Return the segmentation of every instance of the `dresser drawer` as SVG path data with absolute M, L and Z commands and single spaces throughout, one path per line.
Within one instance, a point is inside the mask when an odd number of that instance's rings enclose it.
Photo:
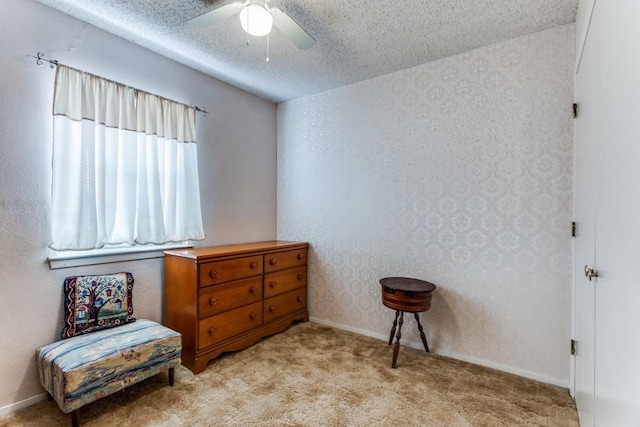
M 200 319 L 252 303 L 263 300 L 262 281 L 262 276 L 258 276 L 250 278 L 207 287 L 200 290 L 198 300 L 198 313 Z
M 199 343 L 198 348 L 202 349 L 262 325 L 262 302 L 258 302 L 247 306 L 242 307 L 216 315 L 199 321 Z
M 307 300 L 307 288 L 305 287 L 275 297 L 264 300 L 264 322 L 267 323 L 289 314 L 306 308 Z
M 202 287 L 262 274 L 263 270 L 263 256 L 253 256 L 227 260 L 204 263 L 199 266 L 199 272 L 200 286 Z
M 306 266 L 294 268 L 264 275 L 264 297 L 267 298 L 287 292 L 300 287 L 306 286 L 307 281 Z
M 306 265 L 307 261 L 307 250 L 304 249 L 267 254 L 264 257 L 264 269 L 265 273 L 291 268 Z

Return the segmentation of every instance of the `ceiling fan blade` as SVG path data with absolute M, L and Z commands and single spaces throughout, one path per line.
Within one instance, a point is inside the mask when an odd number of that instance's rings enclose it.
M 313 46 L 316 40 L 285 13 L 278 9 L 272 8 L 271 10 L 273 18 L 273 23 L 282 33 L 288 39 L 300 49 L 307 49 Z
M 213 25 L 221 22 L 233 15 L 240 12 L 243 6 L 243 3 L 237 2 L 232 2 L 234 3 L 227 4 L 212 10 L 187 21 L 187 25 L 190 27 L 203 27 Z

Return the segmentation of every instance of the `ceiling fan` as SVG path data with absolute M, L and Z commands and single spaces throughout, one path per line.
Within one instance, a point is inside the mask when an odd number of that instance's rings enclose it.
M 273 25 L 282 32 L 284 36 L 300 49 L 308 49 L 314 45 L 315 39 L 309 34 L 284 12 L 276 8 L 270 8 L 268 5 L 269 0 L 258 1 L 254 0 L 246 0 L 243 2 L 233 2 L 222 6 L 189 20 L 187 24 L 192 27 L 202 27 L 217 24 L 236 14 L 240 14 L 240 22 L 243 29 L 248 33 L 255 36 L 264 36 L 270 33 Z

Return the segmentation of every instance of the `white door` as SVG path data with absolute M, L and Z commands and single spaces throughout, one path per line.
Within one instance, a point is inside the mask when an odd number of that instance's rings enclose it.
M 577 341 L 577 354 L 575 360 L 575 389 L 580 421 L 583 426 L 640 426 L 640 273 L 640 135 L 640 0 L 596 0 L 583 55 L 576 79 L 576 92 L 580 107 L 576 130 L 576 212 L 578 224 L 578 236 L 576 240 L 575 315 L 575 336 Z M 597 269 L 598 278 L 590 282 L 584 278 L 584 265 Z M 595 313 L 595 322 L 588 314 Z M 591 194 L 587 190 L 595 185 Z
M 640 163 L 640 0 L 597 0 L 593 17 L 598 37 L 598 65 L 599 71 L 597 133 L 597 208 L 596 258 L 599 275 L 596 286 L 595 418 L 597 426 L 640 426 Z
M 578 117 L 575 123 L 575 213 L 577 227 L 575 245 L 575 275 L 574 298 L 575 304 L 574 337 L 576 344 L 574 384 L 576 400 L 581 426 L 594 426 L 594 377 L 595 361 L 594 357 L 595 345 L 594 335 L 595 327 L 595 279 L 589 281 L 584 272 L 585 265 L 591 268 L 595 266 L 595 246 L 596 136 L 597 54 L 594 43 L 590 43 L 589 35 L 576 76 L 575 85 L 576 100 L 579 107 Z

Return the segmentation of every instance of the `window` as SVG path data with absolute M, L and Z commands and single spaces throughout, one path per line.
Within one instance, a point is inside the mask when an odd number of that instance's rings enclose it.
M 188 241 L 204 239 L 200 202 L 195 135 L 195 108 L 163 98 L 62 65 L 58 65 L 54 97 L 54 128 L 51 250 L 60 251 L 96 251 L 100 253 L 124 247 L 134 247 L 138 250 L 159 250 L 155 245 L 183 245 Z

